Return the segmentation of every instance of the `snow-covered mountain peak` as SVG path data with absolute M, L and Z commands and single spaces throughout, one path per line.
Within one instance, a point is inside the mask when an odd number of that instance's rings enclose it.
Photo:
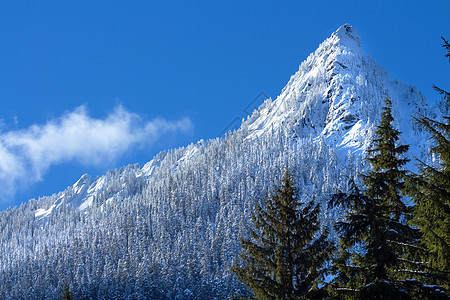
M 92 179 L 89 174 L 83 174 L 80 178 L 72 187 L 73 192 L 76 194 L 82 193 L 80 192 L 85 189 L 92 183 Z
M 292 76 L 287 84 L 275 101 L 267 101 L 246 121 L 250 137 L 262 135 L 273 129 L 281 128 L 291 132 L 292 137 L 307 138 L 324 138 L 328 145 L 335 147 L 342 153 L 360 151 L 367 149 L 373 133 L 373 129 L 379 118 L 384 99 L 389 96 L 394 104 L 394 112 L 399 124 L 400 130 L 405 131 L 410 130 L 409 118 L 419 109 L 427 111 L 428 107 L 423 95 L 414 88 L 403 84 L 398 80 L 392 81 L 387 71 L 372 58 L 364 53 L 361 47 L 361 40 L 357 32 L 352 26 L 345 24 L 336 31 L 317 48 L 300 66 L 298 71 Z
M 340 27 L 332 34 L 330 39 L 337 43 L 339 42 L 348 44 L 355 43 L 357 47 L 361 48 L 361 40 L 355 28 L 353 27 L 349 24 L 345 24 Z

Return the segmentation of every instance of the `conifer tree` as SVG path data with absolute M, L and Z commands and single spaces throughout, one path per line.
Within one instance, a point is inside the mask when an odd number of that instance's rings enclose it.
M 431 269 L 443 275 L 442 279 L 435 282 L 442 284 L 448 289 L 450 280 L 450 116 L 448 115 L 443 117 L 443 121 L 433 120 L 424 116 L 414 118 L 416 123 L 430 134 L 430 139 L 433 143 L 431 150 L 432 154 L 436 155 L 436 164 L 428 164 L 418 159 L 420 175 L 411 175 L 409 182 L 409 193 L 412 197 L 415 204 L 413 224 L 419 227 L 421 234 L 421 244 L 427 251 L 424 257 Z M 448 113 L 450 105 L 450 93 L 444 90 L 434 86 L 435 90 L 439 92 L 443 97 L 443 103 L 448 108 L 443 111 Z M 450 43 L 443 38 L 443 46 L 447 51 L 445 56 L 450 60 Z
M 69 285 L 68 282 L 66 282 L 63 287 L 63 290 L 61 294 L 58 298 L 58 299 L 65 300 L 72 300 L 73 298 L 73 292 L 69 289 Z
M 287 171 L 279 185 L 274 187 L 274 192 L 265 199 L 262 206 L 257 204 L 252 219 L 255 229 L 249 229 L 249 237 L 241 240 L 242 251 L 240 256 L 244 263 L 243 266 L 234 265 L 231 269 L 238 277 L 253 293 L 259 299 L 278 299 L 321 298 L 319 285 L 325 274 L 325 263 L 331 258 L 332 245 L 327 239 L 327 233 L 325 232 L 319 235 L 319 207 L 311 201 L 303 204 L 299 201 L 299 191 L 291 174 Z
M 345 217 L 345 221 L 337 223 L 336 228 L 341 235 L 341 247 L 334 264 L 336 291 L 341 294 L 346 294 L 349 298 L 386 299 L 425 299 L 430 295 L 436 296 L 434 288 L 428 288 L 416 280 L 408 280 L 426 274 L 423 264 L 419 261 L 414 260 L 417 247 L 418 231 L 410 227 L 407 223 L 410 218 L 410 210 L 402 200 L 401 194 L 404 189 L 406 172 L 402 167 L 409 161 L 403 157 L 408 149 L 408 145 L 397 145 L 399 138 L 400 132 L 393 127 L 393 118 L 391 112 L 391 100 L 387 97 L 383 109 L 380 126 L 378 126 L 372 148 L 368 152 L 368 159 L 373 170 L 362 176 L 365 192 L 360 192 L 356 185 L 352 184 L 352 190 L 350 194 L 337 194 L 330 205 L 344 204 L 349 208 L 349 212 Z

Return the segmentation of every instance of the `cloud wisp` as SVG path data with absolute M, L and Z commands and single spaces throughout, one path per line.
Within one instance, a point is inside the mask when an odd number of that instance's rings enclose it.
M 0 133 L 0 187 L 3 192 L 0 199 L 4 202 L 12 198 L 16 192 L 19 184 L 21 188 L 42 180 L 43 176 L 51 166 L 73 161 L 86 166 L 101 166 L 110 163 L 134 147 L 141 146 L 150 146 L 154 143 L 164 134 L 172 132 L 179 132 L 186 133 L 192 130 L 192 123 L 187 117 L 174 121 L 169 121 L 162 119 L 155 119 L 148 121 L 144 121 L 137 114 L 129 112 L 121 106 L 117 106 L 105 119 L 97 119 L 89 116 L 85 106 L 81 106 L 57 119 L 49 121 L 43 125 L 33 125 L 25 129 Z

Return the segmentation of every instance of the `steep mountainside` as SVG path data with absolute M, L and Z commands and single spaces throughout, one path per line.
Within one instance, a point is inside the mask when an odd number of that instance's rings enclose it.
M 373 126 L 379 118 L 383 101 L 388 95 L 393 99 L 395 109 L 394 113 L 400 129 L 408 135 L 404 137 L 407 142 L 419 146 L 415 130 L 409 116 L 419 113 L 429 113 L 428 104 L 422 94 L 413 87 L 404 85 L 398 80 L 392 81 L 387 71 L 362 51 L 360 38 L 354 28 L 347 24 L 341 27 L 301 64 L 298 72 L 292 76 L 280 95 L 273 103 L 269 101 L 261 107 L 251 116 L 247 122 L 251 135 L 258 135 L 266 133 L 272 127 L 286 126 L 292 129 L 293 137 L 307 137 L 311 135 L 315 138 L 323 137 L 328 145 L 334 147 L 340 152 L 344 154 L 349 150 L 353 152 L 366 149 L 370 140 Z
M 345 190 L 347 181 L 366 169 L 363 158 L 377 124 L 384 98 L 388 95 L 392 98 L 394 115 L 402 133 L 402 142 L 410 144 L 415 157 L 424 157 L 428 150 L 425 137 L 410 121 L 410 116 L 419 113 L 427 115 L 433 114 L 422 94 L 413 87 L 391 80 L 386 70 L 363 52 L 358 34 L 350 25 L 344 25 L 323 42 L 300 66 L 275 101 L 269 99 L 249 116 L 237 131 L 228 133 L 226 137 L 196 143 L 183 148 L 162 152 L 141 168 L 136 164 L 112 171 L 94 180 L 85 175 L 71 187 L 53 196 L 30 201 L 18 208 L 10 209 L 0 214 L 0 298 L 56 298 L 64 283 L 68 282 L 75 294 L 95 298 L 116 298 L 145 299 L 149 296 L 156 298 L 199 299 L 223 298 L 244 287 L 230 274 L 227 266 L 234 262 L 239 249 L 239 236 L 244 233 L 253 204 L 262 198 L 287 165 L 292 169 L 307 198 L 312 196 L 323 205 L 338 188 Z M 333 223 L 338 214 L 322 205 L 324 226 Z

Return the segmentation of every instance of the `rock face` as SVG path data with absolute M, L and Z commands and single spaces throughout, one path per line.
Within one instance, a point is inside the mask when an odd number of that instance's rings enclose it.
M 276 100 L 268 99 L 242 123 L 241 128 L 225 137 L 189 145 L 184 148 L 161 152 L 143 167 L 132 165 L 112 171 L 94 180 L 85 175 L 74 185 L 53 196 L 30 201 L 19 207 L 0 213 L 0 298 L 56 298 L 65 282 L 69 282 L 76 295 L 91 298 L 157 298 L 198 299 L 225 298 L 244 287 L 229 273 L 227 266 L 235 262 L 239 251 L 239 236 L 245 235 L 253 205 L 269 191 L 287 165 L 293 171 L 305 197 L 313 197 L 323 205 L 322 217 L 324 224 L 332 224 L 339 214 L 325 209 L 331 194 L 339 188 L 345 190 L 348 179 L 358 177 L 357 173 L 365 170 L 364 151 L 369 147 L 386 96 L 392 97 L 393 114 L 402 133 L 402 143 L 410 144 L 415 157 L 424 157 L 428 149 L 423 134 L 411 125 L 410 116 L 419 113 L 427 115 L 432 114 L 425 99 L 415 88 L 389 78 L 388 73 L 361 49 L 361 40 L 354 28 L 346 23 L 320 45 L 301 65 Z
M 404 85 L 398 80 L 392 81 L 386 70 L 363 52 L 359 35 L 352 26 L 344 24 L 326 40 L 301 64 L 298 72 L 292 76 L 285 88 L 273 103 L 268 102 L 259 109 L 247 122 L 250 130 L 259 135 L 273 127 L 284 126 L 289 123 L 296 137 L 306 137 L 311 135 L 315 138 L 323 137 L 329 145 L 345 152 L 349 151 L 366 150 L 371 137 L 371 129 L 379 118 L 384 99 L 388 96 L 392 98 L 395 117 L 398 123 L 400 130 L 408 135 L 407 142 L 416 145 L 418 140 L 409 117 L 418 113 L 427 114 L 430 110 L 424 96 L 413 87 Z

